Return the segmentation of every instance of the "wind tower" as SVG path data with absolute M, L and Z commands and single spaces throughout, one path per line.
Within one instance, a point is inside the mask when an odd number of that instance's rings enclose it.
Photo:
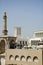
M 6 12 L 4 12 L 3 19 L 3 34 L 6 35 L 7 35 L 7 31 L 8 33 L 7 28 L 7 17 Z

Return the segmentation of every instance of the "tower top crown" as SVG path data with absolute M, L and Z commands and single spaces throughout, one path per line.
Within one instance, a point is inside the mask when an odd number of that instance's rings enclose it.
M 4 16 L 6 16 L 6 11 L 4 11 Z

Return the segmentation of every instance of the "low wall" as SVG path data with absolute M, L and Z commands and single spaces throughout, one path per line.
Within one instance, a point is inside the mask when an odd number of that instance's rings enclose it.
M 42 50 L 40 48 L 39 50 L 33 49 L 7 49 L 6 52 L 6 64 L 13 64 L 17 65 L 15 64 L 20 65 L 42 65 Z M 12 55 L 13 59 L 11 60 L 10 58 Z M 16 60 L 16 58 L 17 58 L 17 59 Z M 23 58 L 23 59 L 22 60 L 22 58 Z

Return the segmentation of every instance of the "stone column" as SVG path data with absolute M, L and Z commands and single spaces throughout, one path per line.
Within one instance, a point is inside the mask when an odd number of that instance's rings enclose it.
M 1 56 L 0 58 L 0 65 L 1 65 Z

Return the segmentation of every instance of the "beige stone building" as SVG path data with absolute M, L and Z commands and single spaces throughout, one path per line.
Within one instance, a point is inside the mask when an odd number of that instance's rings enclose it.
M 0 35 L 0 65 L 43 65 L 43 48 L 34 48 L 31 46 L 29 46 L 29 41 L 28 43 L 29 38 L 23 38 L 18 35 L 20 34 L 21 36 L 21 28 L 16 28 L 16 31 L 15 36 L 10 36 L 8 35 L 7 24 L 7 17 L 6 12 L 4 12 L 3 21 L 3 33 L 4 34 Z M 42 42 L 38 43 L 40 42 L 37 43 L 43 45 L 43 42 L 41 43 Z M 19 31 L 18 32 L 18 30 L 19 30 Z M 16 34 L 17 34 L 17 35 L 16 36 Z M 34 44 L 33 43 L 33 45 L 34 45 Z

